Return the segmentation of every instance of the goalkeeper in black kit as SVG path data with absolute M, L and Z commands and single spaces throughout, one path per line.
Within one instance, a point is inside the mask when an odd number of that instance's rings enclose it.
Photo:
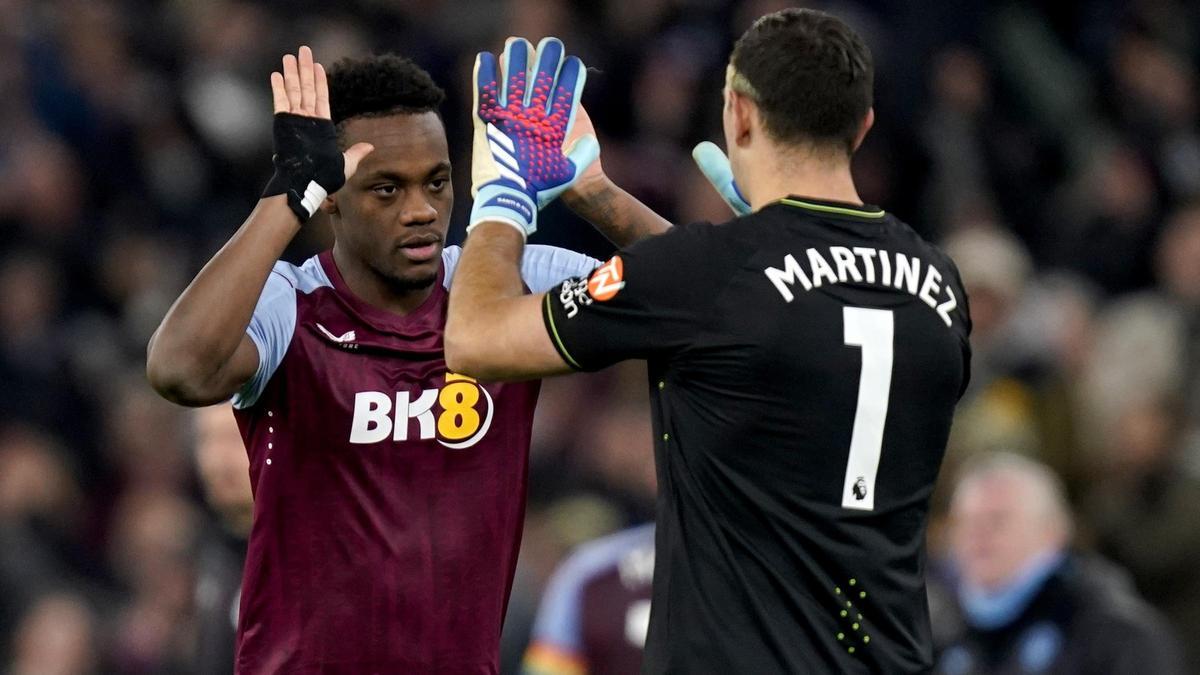
M 648 361 L 659 483 L 653 600 L 643 670 L 650 673 L 921 673 L 931 669 L 933 656 L 924 578 L 928 502 L 941 464 L 956 404 L 969 379 L 967 296 L 953 262 L 884 209 L 862 202 L 851 176 L 849 161 L 873 123 L 873 60 L 861 39 L 839 19 L 817 11 L 790 9 L 760 18 L 737 42 L 725 73 L 723 124 L 728 157 L 712 144 L 701 144 L 693 154 L 738 216 L 726 223 L 671 227 L 607 180 L 598 162 L 583 175 L 575 191 L 591 193 L 590 207 L 569 203 L 594 222 L 624 222 L 620 251 L 588 276 L 571 280 L 545 294 L 523 296 L 518 271 L 529 218 L 492 210 L 473 223 L 448 309 L 446 356 L 451 369 L 487 379 L 517 379 L 578 370 L 596 370 L 629 358 Z M 494 205 L 500 182 L 483 183 Z M 488 159 L 477 132 L 476 161 Z

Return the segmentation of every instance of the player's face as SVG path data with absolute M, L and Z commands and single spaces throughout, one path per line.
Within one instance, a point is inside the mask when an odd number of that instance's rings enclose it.
M 436 281 L 453 201 L 447 140 L 443 123 L 434 112 L 371 118 L 355 118 L 346 123 L 343 131 L 345 147 L 361 142 L 371 143 L 375 149 L 360 164 L 357 171 L 334 198 L 337 216 L 334 220 L 334 229 L 339 245 L 399 291 L 426 288 Z

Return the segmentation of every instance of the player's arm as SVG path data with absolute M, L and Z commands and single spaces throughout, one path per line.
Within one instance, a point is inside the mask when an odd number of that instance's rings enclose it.
M 210 260 L 172 306 L 149 342 L 147 353 L 147 377 L 154 388 L 167 399 L 184 405 L 201 406 L 227 400 L 255 375 L 261 362 L 258 349 L 246 332 L 273 265 L 326 194 L 336 192 L 372 147 L 365 144 L 355 145 L 343 155 L 338 149 L 330 115 L 325 70 L 313 61 L 311 50 L 302 46 L 298 56 L 284 56 L 282 73 L 271 73 L 275 118 L 275 175 L 254 211 L 222 249 Z
M 562 195 L 563 202 L 578 215 L 590 223 L 619 247 L 624 247 L 647 237 L 662 234 L 671 228 L 672 224 L 617 185 L 605 174 L 599 156 Z M 584 107 L 579 105 L 575 121 L 567 141 L 568 145 L 576 138 L 594 134 L 594 128 Z
M 571 369 L 555 348 L 543 324 L 541 306 L 546 294 L 525 295 L 519 268 L 525 246 L 524 240 L 516 229 L 503 222 L 485 221 L 474 227 L 464 249 L 451 289 L 444 348 L 447 367 L 452 371 L 490 381 L 529 379 L 567 372 Z
M 599 156 L 562 195 L 563 202 L 578 215 L 588 221 L 610 240 L 620 247 L 628 246 L 644 238 L 665 233 L 672 227 L 671 223 L 614 183 L 603 170 L 602 161 Z M 712 142 L 702 142 L 695 147 L 692 154 L 697 166 L 736 216 L 751 213 L 751 208 L 736 186 L 727 156 Z M 568 145 L 576 138 L 595 133 L 592 123 L 584 107 L 580 104 L 574 126 L 567 140 Z
M 495 56 L 485 52 L 477 57 L 475 69 L 475 136 L 472 169 L 475 199 L 468 229 L 470 233 L 451 290 L 445 339 L 446 364 L 453 370 L 484 379 L 523 379 L 580 369 L 599 368 L 627 358 L 644 358 L 682 347 L 691 338 L 699 305 L 712 301 L 695 260 L 709 259 L 694 244 L 696 228 L 669 228 L 663 236 L 645 238 L 615 259 L 588 278 L 567 279 L 557 293 L 523 296 L 518 269 L 526 237 L 536 231 L 537 210 L 569 187 L 599 154 L 593 136 L 586 135 L 564 148 L 586 73 L 576 57 L 563 58 L 562 44 L 553 38 L 541 41 L 533 69 L 527 69 L 530 47 L 527 41 L 509 38 L 498 79 Z M 549 103 L 537 96 L 524 103 L 525 80 L 537 82 L 550 92 Z M 520 158 L 533 156 L 542 160 L 529 165 Z M 575 341 L 575 336 L 590 331 L 591 339 Z M 509 76 L 530 71 L 529 77 Z

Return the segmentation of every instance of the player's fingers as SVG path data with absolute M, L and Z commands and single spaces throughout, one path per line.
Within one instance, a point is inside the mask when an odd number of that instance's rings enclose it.
M 289 54 L 283 57 L 283 75 L 286 93 L 289 101 L 290 111 L 294 113 L 301 113 L 301 89 L 296 56 Z
M 314 67 L 315 81 L 315 94 L 316 98 L 315 111 L 316 116 L 325 119 L 331 119 L 331 113 L 327 75 L 324 68 L 320 63 L 316 63 Z
M 743 215 L 751 211 L 751 207 L 737 188 L 729 160 L 723 151 L 712 142 L 704 141 L 695 146 L 692 153 L 694 159 L 701 172 L 736 215 Z
M 276 114 L 290 112 L 290 106 L 287 94 L 285 90 L 283 75 L 278 72 L 272 72 L 270 78 L 273 102 L 273 112 Z
M 552 37 L 546 37 L 540 41 L 537 48 L 536 69 L 526 95 L 526 105 L 540 106 L 542 110 L 548 112 L 559 73 L 563 65 L 563 58 L 565 50 L 563 44 L 559 39 Z
M 511 37 L 506 40 L 502 68 L 503 88 L 502 105 L 507 106 L 513 103 L 523 104 L 527 85 L 529 62 L 529 57 L 533 47 L 525 38 Z
M 374 150 L 374 146 L 368 143 L 358 143 L 348 148 L 344 153 L 344 170 L 347 181 L 356 172 L 359 164 L 364 158 Z
M 571 56 L 566 59 L 559 72 L 550 103 L 548 113 L 550 117 L 556 119 L 555 115 L 567 118 L 567 134 L 569 135 L 574 124 L 578 110 L 581 106 L 580 101 L 586 81 L 586 69 L 579 57 Z
M 311 49 L 307 46 L 301 46 L 298 52 L 298 67 L 301 91 L 301 111 L 307 115 L 315 115 L 315 106 L 316 102 L 315 89 L 314 58 Z
M 477 54 L 474 69 L 474 99 L 475 110 L 477 114 L 498 105 L 503 105 L 497 98 L 497 69 L 496 58 L 491 52 L 481 52 Z

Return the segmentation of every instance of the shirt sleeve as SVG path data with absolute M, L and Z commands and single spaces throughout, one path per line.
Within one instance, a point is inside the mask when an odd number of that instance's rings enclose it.
M 645 239 L 623 250 L 587 276 L 571 277 L 547 293 L 542 305 L 544 323 L 554 345 L 566 362 L 577 370 L 596 370 L 626 359 L 649 359 L 671 355 L 691 346 L 728 275 L 721 265 L 731 257 L 730 251 L 717 251 L 715 226 L 704 222 L 675 228 L 662 235 Z
M 524 285 L 534 293 L 545 292 L 568 278 L 586 275 L 600 265 L 600 261 L 583 254 L 557 247 L 541 245 L 529 245 L 525 247 L 521 265 L 521 274 Z M 443 252 L 444 284 L 446 288 L 450 287 L 462 254 L 462 248 L 458 246 L 445 247 Z
M 541 601 L 530 637 L 530 645 L 523 658 L 522 675 L 573 675 L 586 671 L 581 632 L 581 598 L 583 577 L 570 566 L 558 569 L 550 580 Z
M 601 265 L 600 261 L 589 256 L 565 249 L 541 245 L 528 245 L 525 249 L 521 267 L 523 281 L 532 293 L 546 292 L 567 279 L 587 275 Z
M 296 292 L 290 278 L 274 269 L 266 281 L 246 332 L 258 350 L 259 364 L 254 375 L 232 399 L 233 407 L 240 409 L 249 408 L 255 404 L 286 354 L 295 330 L 296 320 Z

